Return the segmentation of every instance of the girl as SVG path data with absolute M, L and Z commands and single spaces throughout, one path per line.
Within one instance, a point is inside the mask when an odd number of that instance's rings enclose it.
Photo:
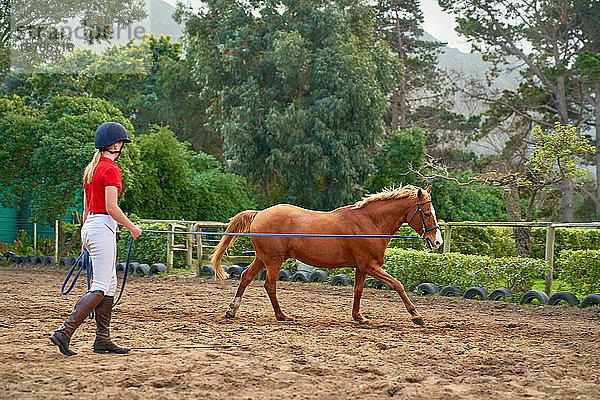
M 141 228 L 131 222 L 118 206 L 117 200 L 122 188 L 120 169 L 115 162 L 119 157 L 125 143 L 131 142 L 124 127 L 117 122 L 108 122 L 99 126 L 95 134 L 95 146 L 97 150 L 92 160 L 85 169 L 83 178 L 84 192 L 84 222 L 81 233 L 83 245 L 88 251 L 92 262 L 93 276 L 90 291 L 86 292 L 76 303 L 74 310 L 60 328 L 49 337 L 52 343 L 58 346 L 61 353 L 69 356 L 77 354 L 69 349 L 70 339 L 76 329 L 94 309 L 97 328 L 93 351 L 97 353 L 126 353 L 131 349 L 116 345 L 110 340 L 109 329 L 112 307 L 117 286 L 115 263 L 116 259 L 116 230 L 118 222 L 128 229 L 135 240 L 141 233 Z

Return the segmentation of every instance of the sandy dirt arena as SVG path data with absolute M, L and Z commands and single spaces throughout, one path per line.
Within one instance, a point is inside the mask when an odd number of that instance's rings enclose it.
M 208 399 L 415 399 L 600 399 L 600 311 L 533 306 L 525 307 L 503 303 L 447 298 L 410 296 L 427 323 L 424 327 L 413 325 L 397 293 L 365 289 L 361 309 L 371 323 L 358 326 L 351 318 L 352 289 L 313 284 L 279 283 L 278 292 L 283 311 L 296 319 L 290 322 L 277 322 L 261 282 L 251 283 L 235 319 L 224 318 L 238 281 L 217 282 L 188 275 L 146 278 L 133 276 L 128 282 L 122 303 L 114 310 L 111 333 L 116 343 L 133 347 L 157 347 L 153 349 L 133 349 L 128 355 L 100 355 L 92 352 L 95 325 L 88 320 L 76 331 L 70 346 L 78 355 L 64 357 L 47 337 L 61 324 L 86 286 L 82 276 L 70 296 L 60 296 L 60 286 L 67 272 L 63 269 L 0 267 L 0 399 L 36 398 L 165 399 L 199 398 Z

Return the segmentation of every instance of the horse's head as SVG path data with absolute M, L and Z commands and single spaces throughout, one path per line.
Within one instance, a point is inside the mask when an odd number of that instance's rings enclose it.
M 434 250 L 440 247 L 443 242 L 440 229 L 437 220 L 431 197 L 431 186 L 429 186 L 424 190 L 418 187 L 414 208 L 409 209 L 408 218 L 408 223 L 420 236 L 425 242 L 427 248 Z

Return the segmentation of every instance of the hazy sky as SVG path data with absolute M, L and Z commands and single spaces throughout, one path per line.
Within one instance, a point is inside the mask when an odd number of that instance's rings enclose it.
M 438 0 L 420 0 L 421 6 L 424 16 L 423 29 L 437 39 L 444 42 L 447 42 L 449 47 L 456 48 L 463 52 L 468 53 L 470 52 L 470 44 L 465 41 L 464 38 L 458 36 L 454 29 L 457 24 L 456 23 L 453 16 L 442 11 L 438 4 Z
M 463 52 L 470 53 L 470 45 L 463 39 L 458 37 L 454 29 L 456 25 L 453 16 L 442 11 L 438 4 L 438 0 L 420 0 L 421 5 L 424 16 L 424 21 L 423 26 L 424 30 L 440 41 L 447 42 L 449 47 L 456 48 Z M 197 0 L 184 0 L 185 3 L 196 5 L 201 2 Z M 162 0 L 172 5 L 176 5 L 178 0 Z

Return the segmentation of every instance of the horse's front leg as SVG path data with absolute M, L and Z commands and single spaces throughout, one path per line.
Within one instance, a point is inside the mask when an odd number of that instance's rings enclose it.
M 354 296 L 353 302 L 352 315 L 353 319 L 362 324 L 368 323 L 369 320 L 361 315 L 360 310 L 360 301 L 363 291 L 367 274 L 360 266 L 355 273 L 355 279 L 353 292 Z
M 419 314 L 414 305 L 410 300 L 404 289 L 404 286 L 397 280 L 382 269 L 380 265 L 376 263 L 369 264 L 369 267 L 367 273 L 373 277 L 386 284 L 393 288 L 401 297 L 407 310 L 412 316 L 411 321 L 418 325 L 424 325 L 423 317 Z

